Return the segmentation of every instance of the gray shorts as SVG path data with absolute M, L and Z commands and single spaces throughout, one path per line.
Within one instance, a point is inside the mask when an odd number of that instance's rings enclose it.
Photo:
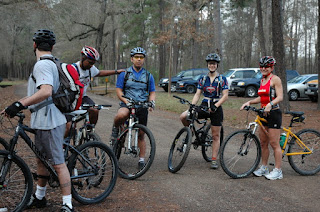
M 52 165 L 56 165 L 63 164 L 65 161 L 64 156 L 63 145 L 64 135 L 66 127 L 65 123 L 51 130 L 36 130 L 35 143 L 35 144 L 37 148 L 45 157 Z

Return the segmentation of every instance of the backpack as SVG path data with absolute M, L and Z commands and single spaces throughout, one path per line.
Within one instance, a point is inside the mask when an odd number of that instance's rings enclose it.
M 70 64 L 62 63 L 56 58 L 49 56 L 43 56 L 45 57 L 40 57 L 40 61 L 45 59 L 53 61 L 56 65 L 59 73 L 59 78 L 60 84 L 57 92 L 52 94 L 52 99 L 42 102 L 30 111 L 34 112 L 50 104 L 54 103 L 57 108 L 63 113 L 68 113 L 78 109 L 81 105 L 82 101 L 83 89 L 83 84 L 79 80 L 79 74 L 75 66 Z M 32 74 L 32 79 L 37 82 Z
M 146 71 L 147 73 L 146 78 L 146 82 L 143 82 L 135 80 L 134 81 L 143 83 L 147 85 L 146 88 L 146 92 L 150 93 L 149 92 L 149 83 L 150 75 L 151 73 L 147 71 Z M 125 86 L 127 81 L 129 77 L 130 72 L 128 71 L 129 69 L 128 67 L 125 71 L 124 81 L 123 88 L 124 88 L 123 91 L 125 95 Z

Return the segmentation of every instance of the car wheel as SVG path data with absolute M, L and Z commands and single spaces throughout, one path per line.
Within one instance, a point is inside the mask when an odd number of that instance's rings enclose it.
M 299 97 L 299 92 L 296 90 L 293 90 L 289 91 L 289 95 L 288 93 L 289 97 L 289 100 L 294 101 L 296 101 Z
M 253 86 L 248 86 L 245 91 L 245 96 L 248 97 L 255 97 L 257 94 L 257 88 L 256 88 Z
M 317 97 L 313 96 L 309 96 L 310 100 L 313 102 L 317 102 Z
M 188 93 L 195 93 L 195 89 L 196 90 L 194 86 L 189 85 L 189 86 L 186 87 L 187 94 Z
M 164 91 L 167 92 L 168 92 L 168 87 L 163 87 Z

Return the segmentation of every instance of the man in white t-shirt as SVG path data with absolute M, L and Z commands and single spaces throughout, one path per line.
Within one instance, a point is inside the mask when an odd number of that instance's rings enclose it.
M 53 166 L 58 176 L 61 190 L 63 203 L 61 211 L 69 212 L 74 211 L 72 203 L 70 174 L 66 165 L 64 156 L 63 147 L 64 134 L 66 125 L 66 118 L 54 104 L 50 104 L 45 107 L 40 108 L 31 114 L 31 122 L 30 127 L 36 130 L 35 141 L 35 145 L 37 148 Z M 28 106 L 31 109 L 47 100 L 47 99 L 51 98 L 52 93 L 57 91 L 60 83 L 58 70 L 56 65 L 53 61 L 46 59 L 39 60 L 42 57 L 53 57 L 51 53 L 56 40 L 55 35 L 52 31 L 44 29 L 40 29 L 33 35 L 33 47 L 37 60 L 32 73 L 29 78 L 27 96 L 7 107 L 2 113 L 5 112 L 7 116 L 14 117 L 20 110 L 24 109 Z M 46 207 L 47 201 L 45 197 L 46 193 L 47 176 L 49 176 L 49 172 L 39 159 L 37 157 L 37 172 L 38 178 L 36 190 L 26 208 L 41 208 Z
M 79 73 L 79 77 L 80 81 L 84 86 L 82 104 L 95 104 L 93 100 L 87 96 L 87 90 L 93 77 L 99 77 L 112 75 L 121 73 L 122 72 L 126 70 L 100 70 L 94 66 L 95 62 L 98 61 L 100 56 L 98 52 L 95 48 L 88 46 L 86 46 L 82 48 L 81 55 L 81 60 L 75 63 L 75 65 Z M 90 123 L 95 125 L 97 123 L 99 114 L 99 110 L 92 108 L 89 111 L 89 115 Z M 67 119 L 69 123 L 67 125 L 67 129 L 70 124 L 71 118 L 67 116 Z

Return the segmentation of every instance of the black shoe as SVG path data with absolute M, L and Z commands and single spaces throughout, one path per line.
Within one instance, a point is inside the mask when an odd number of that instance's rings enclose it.
M 66 204 L 62 206 L 60 211 L 63 212 L 74 212 L 74 208 L 71 209 L 68 205 L 66 205 Z
M 115 143 L 117 139 L 119 132 L 119 128 L 115 127 L 112 128 L 112 133 L 110 139 L 110 144 L 112 147 Z
M 144 168 L 145 164 L 145 162 L 143 161 L 139 161 L 138 166 L 140 170 Z
M 47 201 L 45 197 L 41 200 L 37 199 L 34 193 L 31 197 L 31 198 L 28 204 L 27 205 L 26 209 L 42 208 L 46 207 Z

